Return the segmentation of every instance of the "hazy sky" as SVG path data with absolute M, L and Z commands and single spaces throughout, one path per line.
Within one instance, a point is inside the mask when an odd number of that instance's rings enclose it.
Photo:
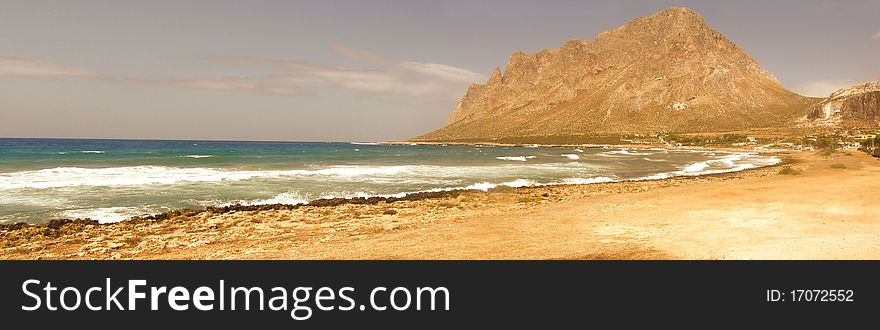
M 375 141 L 407 138 L 440 127 L 470 82 L 483 82 L 494 67 L 504 65 L 512 51 L 556 48 L 568 39 L 592 39 L 598 33 L 670 6 L 687 6 L 701 13 L 711 26 L 727 35 L 781 80 L 784 85 L 802 94 L 823 96 L 838 88 L 880 77 L 880 1 L 479 1 L 156 1 L 0 1 L 0 137 L 59 137 Z

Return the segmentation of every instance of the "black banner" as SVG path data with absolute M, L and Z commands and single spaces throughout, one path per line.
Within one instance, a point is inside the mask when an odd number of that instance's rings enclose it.
M 880 313 L 880 262 L 830 261 L 372 261 L 1 261 L 0 315 L 6 320 L 26 320 L 27 327 L 37 329 L 74 325 L 93 328 L 213 326 L 225 328 L 267 325 L 290 328 L 338 328 L 352 325 L 360 328 L 515 327 L 561 328 L 570 327 L 694 326 L 708 328 L 734 324 L 763 328 L 771 326 L 827 325 L 839 328 L 849 325 L 874 326 Z

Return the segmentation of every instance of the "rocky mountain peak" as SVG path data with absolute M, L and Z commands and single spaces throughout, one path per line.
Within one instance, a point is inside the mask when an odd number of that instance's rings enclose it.
M 493 86 L 500 85 L 502 81 L 502 75 L 501 71 L 499 67 L 496 67 L 493 71 L 486 83 L 487 86 Z
M 675 7 L 633 20 L 617 28 L 601 33 L 592 40 L 570 40 L 560 47 L 532 53 L 517 51 L 512 53 L 503 73 L 497 68 L 486 84 L 473 86 L 456 106 L 446 126 L 419 138 L 431 140 L 480 139 L 490 140 L 514 136 L 518 137 L 599 133 L 685 132 L 729 130 L 767 126 L 801 116 L 810 99 L 790 92 L 733 42 L 709 26 L 701 15 L 687 8 Z

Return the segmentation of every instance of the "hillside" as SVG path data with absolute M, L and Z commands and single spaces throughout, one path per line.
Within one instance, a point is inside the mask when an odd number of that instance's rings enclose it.
M 772 74 L 761 68 L 755 60 L 722 34 L 712 29 L 699 14 L 685 8 L 670 8 L 649 16 L 638 18 L 622 26 L 600 34 L 593 41 L 573 40 L 556 49 L 545 49 L 535 53 L 513 52 L 503 72 L 497 67 L 485 84 L 473 84 L 455 107 L 446 125 L 438 130 L 412 139 L 418 141 L 493 140 L 516 137 L 544 137 L 592 134 L 650 134 L 662 132 L 711 132 L 770 127 L 789 123 L 804 115 L 806 107 L 818 101 L 786 90 Z
M 805 123 L 823 126 L 861 126 L 876 127 L 880 120 L 880 82 L 870 82 L 843 89 L 834 92 L 822 102 L 813 106 L 805 118 Z

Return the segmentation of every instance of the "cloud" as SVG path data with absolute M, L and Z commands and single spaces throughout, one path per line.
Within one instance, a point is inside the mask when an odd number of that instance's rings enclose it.
M 268 72 L 259 75 L 246 77 L 232 76 L 210 77 L 141 77 L 117 76 L 69 66 L 36 60 L 5 57 L 0 57 L 0 76 L 55 78 L 71 78 L 116 83 L 216 91 L 230 91 L 270 95 L 293 96 L 315 95 L 317 91 L 329 89 L 341 90 L 376 99 L 395 101 L 415 101 L 456 99 L 462 95 L 470 83 L 486 80 L 484 75 L 464 69 L 442 64 L 392 60 L 368 51 L 351 49 L 334 45 L 330 51 L 351 60 L 368 64 L 371 68 L 344 67 L 304 61 L 247 57 L 210 56 L 204 59 L 217 63 L 263 69 Z
M 876 40 L 880 40 L 880 31 L 876 32 L 876 33 L 872 35 L 872 39 Z
M 274 68 L 279 71 L 269 76 L 274 79 L 300 85 L 306 88 L 317 89 L 328 87 L 347 91 L 374 98 L 399 101 L 418 101 L 426 98 L 441 99 L 454 99 L 460 97 L 470 83 L 485 81 L 487 76 L 461 68 L 441 64 L 391 60 L 369 51 L 356 50 L 334 45 L 330 51 L 352 60 L 372 64 L 375 68 L 355 68 L 292 60 L 284 60 L 247 57 L 210 57 L 211 60 L 230 64 L 255 67 Z
M 59 78 L 63 77 L 74 78 L 88 78 L 92 79 L 102 77 L 97 73 L 89 70 L 61 65 L 37 60 L 0 56 L 0 76 L 36 77 Z
M 432 63 L 406 62 L 397 64 L 402 68 L 411 72 L 419 73 L 435 77 L 439 79 L 455 82 L 471 83 L 476 82 L 485 81 L 488 77 L 465 69 L 440 64 Z
M 39 60 L 8 57 L 0 57 L 0 76 L 36 78 L 67 78 L 137 85 L 145 85 L 165 87 L 176 87 L 203 90 L 222 91 L 236 91 L 270 95 L 297 96 L 311 94 L 296 86 L 277 84 L 262 78 L 224 77 L 192 78 L 154 78 L 115 76 L 86 69 L 68 66 Z
M 374 63 L 388 63 L 385 59 L 379 55 L 368 51 L 363 50 L 359 50 L 348 48 L 341 46 L 335 45 L 330 47 L 331 51 L 337 54 L 350 59 L 358 61 L 362 61 Z
M 201 90 L 218 91 L 227 91 L 248 92 L 257 94 L 287 96 L 298 96 L 311 95 L 312 93 L 296 86 L 268 83 L 259 79 L 236 77 L 220 77 L 218 78 L 164 78 L 158 79 L 152 78 L 123 78 L 118 80 L 128 83 L 159 86 L 164 87 L 176 87 Z
M 802 95 L 814 97 L 827 97 L 832 93 L 840 89 L 853 86 L 859 83 L 859 81 L 853 80 L 817 80 L 813 81 L 808 81 L 793 85 L 791 89 L 796 92 Z

